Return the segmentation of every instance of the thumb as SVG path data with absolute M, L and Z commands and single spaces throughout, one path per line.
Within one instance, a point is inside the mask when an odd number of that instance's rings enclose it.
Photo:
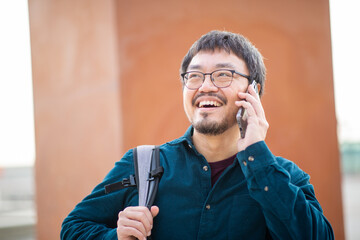
M 159 207 L 155 206 L 152 206 L 151 209 L 151 213 L 153 217 L 156 217 L 158 215 L 159 211 Z

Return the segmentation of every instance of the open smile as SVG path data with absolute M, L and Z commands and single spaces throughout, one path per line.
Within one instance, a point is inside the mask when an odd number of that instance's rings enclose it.
M 208 108 L 216 108 L 221 107 L 227 104 L 227 99 L 224 97 L 220 95 L 212 93 L 208 93 L 204 94 L 205 93 L 201 93 L 194 97 L 194 98 L 192 101 L 192 105 L 198 108 L 203 108 L 201 109 Z
M 204 101 L 200 101 L 197 105 L 197 107 L 202 108 L 209 108 L 220 107 L 224 104 L 217 102 L 219 101 L 207 100 L 202 100 Z

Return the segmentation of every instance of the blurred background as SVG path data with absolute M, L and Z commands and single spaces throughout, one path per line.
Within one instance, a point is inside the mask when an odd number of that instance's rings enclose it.
M 332 204 L 325 189 L 330 187 L 331 177 L 322 181 L 321 171 L 334 173 L 331 167 L 317 165 L 314 158 L 309 163 L 301 161 L 293 151 L 285 151 L 285 157 L 294 161 L 311 174 L 316 190 L 320 192 L 320 202 L 325 208 L 325 215 L 335 218 L 337 213 L 341 216 L 336 228 L 338 239 L 360 240 L 360 110 L 358 63 L 360 35 L 358 30 L 360 3 L 355 0 L 332 0 L 315 3 L 299 4 L 292 1 L 274 1 L 268 11 L 275 15 L 279 10 L 278 19 L 262 17 L 271 23 L 251 20 L 238 23 L 236 18 L 225 18 L 228 7 L 219 10 L 220 23 L 199 17 L 195 27 L 190 20 L 179 25 L 176 19 L 187 15 L 194 16 L 193 9 L 201 9 L 200 5 L 186 8 L 174 1 L 175 8 L 161 0 L 158 7 L 144 5 L 133 17 L 126 11 L 133 11 L 138 5 L 125 1 L 105 1 L 99 4 L 94 1 L 62 4 L 57 1 L 0 0 L 0 112 L 0 239 L 51 239 L 59 233 L 61 220 L 102 178 L 127 149 L 137 144 L 160 143 L 181 135 L 187 127 L 185 116 L 180 118 L 180 125 L 168 131 L 161 126 L 171 126 L 167 121 L 176 122 L 180 117 L 173 113 L 174 109 L 182 115 L 181 88 L 177 75 L 182 57 L 197 38 L 213 28 L 239 32 L 250 38 L 265 56 L 268 69 L 268 83 L 264 97 L 264 108 L 270 112 L 287 112 L 283 118 L 295 113 L 297 125 L 300 130 L 308 120 L 301 113 L 310 111 L 313 118 L 321 118 L 313 127 L 320 132 L 312 131 L 314 135 L 335 131 L 336 146 L 329 144 L 325 146 L 334 150 L 333 159 L 328 162 L 340 171 L 340 178 L 334 177 L 340 187 L 340 200 Z M 287 140 L 279 145 L 275 144 L 284 136 L 275 131 L 284 124 L 270 113 L 269 118 L 270 126 L 276 128 L 268 133 L 270 148 L 281 154 L 288 148 L 303 152 L 309 148 L 296 140 L 307 136 L 291 127 Z M 330 117 L 319 117 L 311 107 L 292 109 L 292 102 L 305 101 L 330 113 Z M 245 4 L 250 13 L 239 12 L 244 16 L 240 20 L 248 19 L 245 14 L 253 15 L 263 1 L 238 1 Z M 175 28 L 167 33 L 169 26 L 159 27 L 164 21 L 162 8 L 174 10 L 166 20 Z M 132 69 L 138 69 L 143 75 L 139 78 L 152 78 L 149 82 L 132 79 Z M 55 234 L 51 223 L 49 229 L 43 226 L 47 220 L 46 213 L 54 215 Z M 275 98 L 275 88 L 286 84 L 287 90 L 281 97 Z M 299 71 L 285 61 L 303 62 Z M 276 26 L 269 30 L 271 24 L 285 26 L 286 33 L 274 33 L 281 28 Z M 131 133 L 135 127 L 138 133 L 148 132 L 139 139 Z M 169 58 L 179 42 L 183 44 L 173 58 Z M 335 108 L 336 125 L 325 125 L 332 122 L 333 104 Z M 330 209 L 333 205 L 342 206 L 342 210 L 332 213 Z M 292 11 L 298 11 L 297 21 L 290 20 Z M 268 43 L 277 49 L 278 56 L 269 50 Z M 45 189 L 59 189 L 53 197 Z M 284 41 L 280 44 L 273 41 L 279 34 Z M 304 88 L 288 78 L 308 84 Z M 264 6 L 258 13 L 260 17 L 267 14 Z M 153 82 L 159 78 L 158 87 L 152 91 Z M 173 74 L 162 71 L 168 64 Z M 153 11 L 152 18 L 146 19 L 147 11 Z M 90 148 L 91 157 L 83 153 Z M 243 10 L 241 5 L 235 5 L 234 9 Z M 322 33 L 329 42 L 322 42 Z M 325 32 L 315 32 L 325 26 Z M 312 30 L 300 32 L 302 27 Z M 56 19 L 51 18 L 51 14 L 61 17 Z M 319 83 L 331 85 L 328 89 Z M 137 52 L 136 48 L 143 48 L 143 52 Z M 281 85 L 277 84 L 277 79 L 282 79 Z M 144 24 L 148 19 L 153 25 Z M 67 106 L 77 105 L 76 110 Z M 293 47 L 298 47 L 297 52 L 293 52 Z M 308 94 L 300 95 L 301 90 Z M 157 121 L 159 126 L 152 128 Z M 162 105 L 163 100 L 170 102 Z M 202 26 L 198 32 L 196 26 Z M 331 49 L 325 49 L 328 43 Z M 141 96 L 141 102 L 135 102 Z M 151 107 L 151 101 L 157 108 Z M 291 26 L 292 21 L 297 25 Z

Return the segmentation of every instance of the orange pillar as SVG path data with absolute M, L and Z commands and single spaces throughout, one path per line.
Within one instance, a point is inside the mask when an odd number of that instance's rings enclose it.
M 122 149 L 122 141 L 121 134 L 122 130 L 120 105 L 115 17 L 113 1 L 65 1 L 29 0 L 34 94 L 36 155 L 35 171 L 36 175 L 36 198 L 38 219 L 37 232 L 39 240 L 59 239 L 61 222 L 74 207 L 75 203 L 81 201 L 113 166 L 115 161 L 120 158 Z
M 56 239 L 63 219 L 79 200 L 87 194 L 121 156 L 126 150 L 139 144 L 159 144 L 182 135 L 189 124 L 183 111 L 182 102 L 182 92 L 179 76 L 180 62 L 192 43 L 203 34 L 213 29 L 226 30 L 241 33 L 249 38 L 263 54 L 268 71 L 266 87 L 263 102 L 270 126 L 266 141 L 273 153 L 291 159 L 312 176 L 311 181 L 315 188 L 317 197 L 333 227 L 337 239 L 344 239 L 339 154 L 337 141 L 332 70 L 329 7 L 328 1 L 296 1 L 276 0 L 267 2 L 258 0 L 191 1 L 101 1 L 59 1 L 29 0 L 33 63 L 35 115 L 37 153 L 36 166 L 39 239 Z

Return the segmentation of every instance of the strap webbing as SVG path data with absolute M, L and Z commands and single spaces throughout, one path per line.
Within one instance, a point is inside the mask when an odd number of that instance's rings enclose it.
M 138 190 L 138 195 L 139 206 L 145 206 L 149 208 L 153 205 L 157 191 L 160 179 L 165 169 L 160 165 L 160 151 L 158 146 L 148 145 L 143 145 L 133 149 L 133 159 L 134 163 L 135 175 L 130 175 L 130 177 L 122 180 L 122 181 L 111 184 L 105 186 L 105 192 L 108 193 L 128 187 L 132 187 L 137 186 Z
M 109 184 L 105 186 L 105 193 L 111 193 L 111 192 L 119 190 L 125 188 L 129 187 L 133 187 L 136 186 L 135 177 L 134 175 L 130 175 L 129 178 L 126 178 L 119 182 L 113 183 L 114 184 Z
M 151 169 L 151 161 L 153 153 L 153 149 L 156 147 L 152 145 L 141 145 L 143 146 L 138 146 L 136 150 L 137 161 L 142 161 L 142 164 L 136 163 L 138 165 L 136 169 L 138 169 L 138 179 L 137 184 L 139 195 L 139 206 L 146 206 L 149 187 L 149 181 L 148 181 L 150 169 Z

